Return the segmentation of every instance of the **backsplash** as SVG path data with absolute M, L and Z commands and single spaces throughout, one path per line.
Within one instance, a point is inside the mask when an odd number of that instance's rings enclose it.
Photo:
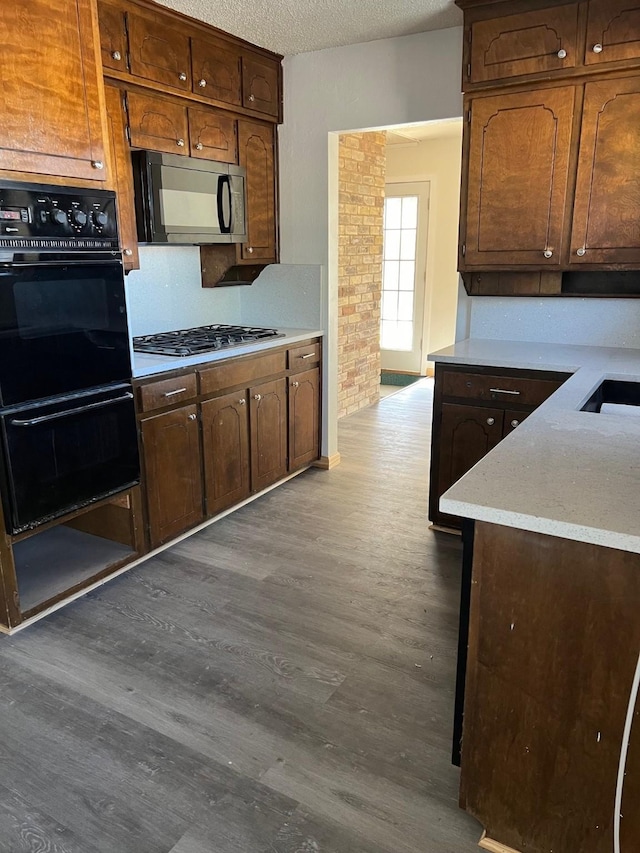
M 201 288 L 199 248 L 191 246 L 154 246 L 140 248 L 141 269 L 125 276 L 130 329 L 133 336 L 218 323 L 298 328 L 321 329 L 323 297 L 321 267 L 309 265 L 274 265 L 267 267 L 253 285 L 212 288 Z

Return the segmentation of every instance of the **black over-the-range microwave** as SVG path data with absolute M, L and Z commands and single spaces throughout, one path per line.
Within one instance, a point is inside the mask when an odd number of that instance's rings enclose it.
M 238 166 L 176 155 L 144 151 L 132 152 L 138 239 L 141 243 L 181 244 L 235 243 L 247 241 L 245 192 L 246 182 L 246 170 Z

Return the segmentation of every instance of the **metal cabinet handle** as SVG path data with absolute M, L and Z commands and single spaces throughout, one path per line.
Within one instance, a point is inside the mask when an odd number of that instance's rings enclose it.
M 514 428 L 518 427 L 520 423 L 518 420 L 515 419 L 511 421 L 511 427 Z
M 187 74 L 183 72 L 180 72 L 178 76 L 180 81 L 184 82 L 185 81 L 187 80 Z
M 195 145 L 196 150 L 203 150 L 203 143 L 199 142 Z
M 122 58 L 120 51 L 116 50 L 114 50 L 111 54 L 111 58 L 116 61 L 120 61 Z
M 305 354 L 300 357 L 303 359 L 307 359 L 312 357 L 315 355 L 315 351 L 311 353 Z
M 299 383 L 298 381 L 294 381 L 291 383 L 291 387 L 295 387 L 293 388 L 299 387 Z
M 188 415 L 188 419 L 191 421 L 195 421 L 197 418 L 197 414 L 193 413 L 192 413 Z
M 511 390 L 496 388 L 490 388 L 490 393 L 499 393 L 518 396 L 522 393 L 519 391 Z
M 254 396 L 254 400 L 259 401 L 263 398 L 262 397 L 260 394 L 255 394 Z
M 247 250 L 248 253 L 251 254 L 254 252 L 254 248 L 252 247 L 248 247 Z
M 543 253 L 544 257 L 548 259 L 552 257 L 553 255 L 553 251 L 550 249 L 545 249 Z
M 577 256 L 582 257 L 586 254 L 586 247 L 582 247 L 576 250 L 576 252 Z
M 105 167 L 103 161 L 96 160 L 91 162 L 91 164 L 94 169 L 101 170 Z
M 600 43 L 595 43 L 592 48 L 592 52 L 599 54 L 603 52 L 603 45 Z
M 242 398 L 238 400 L 238 404 L 241 405 L 245 405 L 246 403 L 246 399 L 244 398 Z
M 176 143 L 178 147 L 184 147 L 185 143 L 184 139 L 180 138 L 176 140 Z
M 162 395 L 166 398 L 171 397 L 178 394 L 183 393 L 187 391 L 187 387 L 183 387 L 178 389 L 167 392 L 166 392 Z
M 207 83 L 206 79 L 202 78 L 198 81 L 198 86 L 201 88 L 205 88 L 207 84 Z
M 489 417 L 486 422 L 489 426 L 493 426 L 495 424 L 495 420 L 493 417 Z
M 133 250 L 129 248 L 126 248 L 123 250 L 123 254 L 128 257 L 133 255 Z
M 248 99 L 250 102 L 254 102 L 255 100 L 255 95 L 251 94 L 250 94 L 248 98 Z
M 561 59 L 565 59 L 567 56 L 567 51 L 564 49 L 560 49 L 557 53 L 558 58 Z

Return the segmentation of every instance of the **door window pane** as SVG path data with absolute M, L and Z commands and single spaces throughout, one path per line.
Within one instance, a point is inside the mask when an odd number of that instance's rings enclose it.
M 385 201 L 384 226 L 382 302 L 381 313 L 381 348 L 390 350 L 411 351 L 413 347 L 414 327 L 415 268 L 418 207 L 418 196 L 404 196 L 402 197 L 387 197 Z

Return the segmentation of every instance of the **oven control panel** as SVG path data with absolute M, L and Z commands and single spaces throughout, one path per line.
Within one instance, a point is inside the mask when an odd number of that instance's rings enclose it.
M 102 190 L 87 190 L 22 183 L 2 182 L 0 186 L 0 247 L 20 250 L 85 251 L 108 250 L 117 251 L 119 247 L 116 214 L 115 193 Z

